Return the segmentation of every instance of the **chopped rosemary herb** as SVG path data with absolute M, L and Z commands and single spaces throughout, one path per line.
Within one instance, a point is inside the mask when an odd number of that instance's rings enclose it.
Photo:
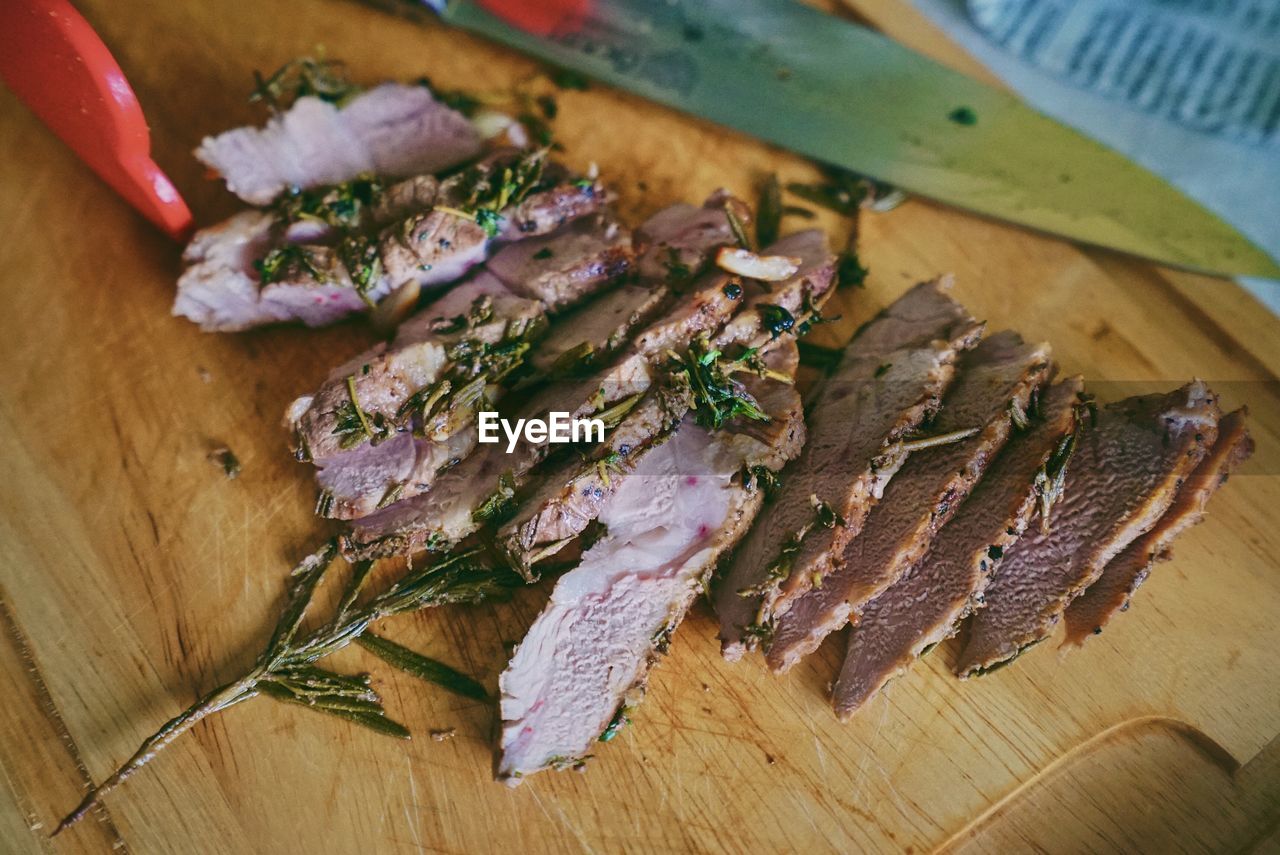
M 859 257 L 855 251 L 847 251 L 841 254 L 838 262 L 836 279 L 838 288 L 853 287 L 864 288 L 866 278 L 869 273 L 869 269 L 861 264 Z
M 733 202 L 727 202 L 724 206 L 724 211 L 732 234 L 735 240 L 742 248 L 750 251 L 754 251 L 754 246 L 744 224 L 733 209 Z
M 510 470 L 500 475 L 497 487 L 493 493 L 478 506 L 472 515 L 473 520 L 480 523 L 490 522 L 497 523 L 511 514 L 515 509 L 515 502 L 516 484 L 514 475 Z
M 771 173 L 761 185 L 757 207 L 756 222 L 756 235 L 759 246 L 766 247 L 777 241 L 780 232 L 783 209 L 781 198 L 781 189 L 776 174 Z
M 742 485 L 750 490 L 761 490 L 767 498 L 776 492 L 781 483 L 781 479 L 779 473 L 763 465 L 747 466 L 742 473 Z
M 548 147 L 544 147 L 522 154 L 509 165 L 501 167 L 501 174 L 495 165 L 475 166 L 463 173 L 463 189 L 465 201 L 458 207 L 436 206 L 435 210 L 441 211 L 474 221 L 483 228 L 490 237 L 496 236 L 500 228 L 503 210 L 520 202 L 541 184 Z
M 208 456 L 209 460 L 220 466 L 227 479 L 235 479 L 241 472 L 241 463 L 235 454 L 228 447 L 221 447 L 211 452 Z
M 381 258 L 375 241 L 360 235 L 350 235 L 343 240 L 339 247 L 339 256 L 346 267 L 353 284 L 361 299 L 372 308 L 375 304 L 369 293 L 376 288 L 381 277 Z
M 265 78 L 258 72 L 254 71 L 255 87 L 249 97 L 250 102 L 263 102 L 274 112 L 284 110 L 298 98 L 312 96 L 340 105 L 364 90 L 349 81 L 345 66 L 341 61 L 312 57 L 301 57 L 287 63 Z
M 589 89 L 589 79 L 579 71 L 563 68 L 556 68 L 550 74 L 551 81 L 560 89 L 569 90 L 585 91 Z
M 324 187 L 309 189 L 292 187 L 281 193 L 273 204 L 277 220 L 285 224 L 308 220 L 324 223 L 335 228 L 350 229 L 360 226 L 364 212 L 375 204 L 383 192 L 383 186 L 377 176 L 365 175 L 346 182 Z
M 669 351 L 669 368 L 672 377 L 687 383 L 692 394 L 695 420 L 699 425 L 711 429 L 720 429 L 728 421 L 740 417 L 758 421 L 770 421 L 770 417 L 762 411 L 754 397 L 731 377 L 734 372 L 759 370 L 752 364 L 755 353 L 751 351 L 734 360 L 725 360 L 720 350 L 711 349 L 705 335 L 695 339 L 684 355 Z
M 544 260 L 552 258 L 554 254 L 552 249 L 549 247 L 545 247 L 533 254 L 532 258 L 536 260 Z
M 1075 450 L 1082 424 L 1085 407 L 1080 407 L 1075 410 L 1075 424 L 1071 430 L 1059 439 L 1045 463 L 1036 473 L 1033 483 L 1040 515 L 1040 526 L 1042 533 L 1048 534 L 1050 528 L 1050 518 L 1053 507 L 1062 498 L 1065 488 L 1065 480 L 1068 463 Z
M 645 395 L 641 392 L 623 399 L 607 408 L 595 413 L 593 417 L 603 422 L 606 429 L 611 429 L 617 426 Z
M 261 259 L 254 261 L 253 265 L 263 285 L 281 281 L 291 274 L 300 273 L 309 276 L 318 282 L 327 282 L 328 275 L 318 267 L 310 251 L 302 245 L 286 243 L 271 250 Z
M 584 373 L 590 367 L 596 355 L 594 346 L 590 342 L 584 341 L 560 354 L 550 367 L 549 372 L 553 377 L 562 378 L 578 376 Z
M 625 704 L 620 705 L 613 718 L 597 740 L 603 743 L 608 742 L 615 738 L 622 728 L 629 724 L 630 720 L 627 714 L 628 710 Z

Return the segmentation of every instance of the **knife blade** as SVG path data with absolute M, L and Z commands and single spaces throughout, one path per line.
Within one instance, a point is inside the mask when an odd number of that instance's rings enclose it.
M 541 59 L 824 162 L 844 167 L 946 204 L 1057 235 L 1179 267 L 1211 273 L 1280 278 L 1280 264 L 1227 223 L 1155 175 L 1107 147 L 1031 109 L 1009 94 L 953 71 L 870 30 L 789 0 L 562 0 L 556 3 L 501 3 L 496 0 L 392 0 L 401 4 L 430 6 L 445 21 Z

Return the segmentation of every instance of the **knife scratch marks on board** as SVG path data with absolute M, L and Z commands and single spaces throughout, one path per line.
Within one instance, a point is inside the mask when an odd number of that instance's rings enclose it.
M 410 789 L 410 801 L 404 805 L 404 814 L 414 847 L 419 851 L 424 850 L 417 819 L 414 810 L 418 805 L 418 795 L 412 757 L 407 752 L 403 756 L 407 767 Z
M 560 824 L 572 833 L 585 851 L 594 855 L 595 851 L 582 832 L 570 819 L 563 809 L 556 803 L 555 808 L 559 816 Z M 541 797 L 536 790 L 531 790 L 535 802 L 544 815 L 550 820 L 555 820 L 543 802 Z
M 10 600 L 4 587 L 0 585 L 0 624 L 8 641 L 12 646 L 38 700 L 41 712 L 66 750 L 75 767 L 81 786 L 92 786 L 93 781 L 79 749 L 54 701 L 37 663 L 30 645 L 10 607 Z M 128 847 L 113 820 L 107 806 L 99 805 L 93 812 L 112 837 L 112 850 L 128 854 Z

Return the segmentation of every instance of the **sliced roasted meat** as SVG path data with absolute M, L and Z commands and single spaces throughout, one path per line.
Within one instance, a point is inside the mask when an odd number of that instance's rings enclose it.
M 832 691 L 834 708 L 841 719 L 847 719 L 929 648 L 952 635 L 961 620 L 981 604 L 986 583 L 996 573 L 1002 556 L 1023 533 L 1038 507 L 1038 484 L 1047 485 L 1071 445 L 1080 410 L 1081 378 L 1075 377 L 1061 382 L 1039 395 L 1038 406 L 1029 409 L 1024 429 L 1014 434 L 952 520 L 942 528 L 929 550 L 900 580 L 865 605 L 851 629 L 846 657 Z M 861 536 L 872 535 L 871 522 Z
M 346 519 L 358 518 L 426 491 L 441 473 L 469 455 L 476 445 L 473 416 L 482 403 L 491 403 L 499 398 L 505 378 L 523 362 L 531 346 L 545 334 L 545 303 L 513 294 L 496 276 L 486 272 L 456 288 L 434 306 L 405 322 L 390 349 L 379 346 L 343 371 L 337 372 L 308 403 L 294 406 L 299 449 L 316 462 L 322 497 L 319 507 L 326 515 Z M 568 285 L 558 299 L 565 306 L 626 271 L 626 265 L 611 266 L 588 282 L 576 274 L 595 257 L 615 258 L 620 239 L 616 225 L 598 222 L 599 229 L 611 233 L 608 241 L 588 241 L 581 230 L 565 236 L 569 248 L 559 252 L 555 240 L 548 243 Z M 556 267 L 538 265 L 539 288 L 526 290 L 554 296 Z M 358 401 L 365 418 L 360 419 L 353 402 Z
M 820 308 L 830 296 L 835 283 L 835 270 L 838 259 L 831 251 L 825 231 L 810 229 L 788 235 L 766 248 L 765 253 L 795 257 L 799 262 L 796 270 L 783 281 L 766 283 L 750 281 L 740 282 L 745 293 L 743 306 L 714 338 L 716 346 L 723 348 L 733 345 L 756 348 L 787 333 L 801 335 L 821 320 Z M 731 281 L 723 287 L 730 288 L 739 283 Z
M 646 453 L 651 453 L 681 421 L 694 402 L 690 388 L 683 384 L 659 386 L 651 390 L 623 419 L 604 444 L 593 449 L 585 460 L 572 457 L 540 479 L 540 486 L 522 502 L 519 513 L 498 531 L 498 542 L 516 568 L 533 577 L 533 565 L 556 552 L 577 537 L 595 520 L 620 483 L 620 477 L 635 467 Z M 766 443 L 773 440 L 778 431 L 787 431 L 801 416 L 783 408 L 781 416 L 761 425 L 739 417 L 725 428 L 734 432 L 751 435 Z M 763 355 L 764 377 L 794 376 L 798 366 L 798 353 L 792 338 Z M 754 386 L 763 382 L 755 377 Z
M 408 282 L 422 289 L 453 282 L 482 262 L 498 243 L 547 236 L 557 228 L 604 209 L 607 194 L 598 182 L 577 180 L 559 165 L 545 162 L 545 153 L 504 150 L 440 182 L 426 175 L 384 187 L 377 179 L 358 179 L 339 186 L 289 194 L 277 201 L 272 215 L 250 212 L 198 233 L 186 253 L 187 268 L 179 279 L 174 313 L 191 318 L 209 331 L 234 331 L 268 323 L 294 321 L 317 327 L 368 309 Z M 547 243 L 561 243 L 572 251 L 565 259 L 539 258 L 532 268 L 508 261 L 499 267 L 509 283 L 529 274 L 528 293 L 544 292 L 559 309 L 625 272 L 631 257 L 626 233 L 610 222 L 595 220 L 576 231 L 550 237 L 538 250 L 545 252 Z
M 558 318 L 550 334 L 535 350 L 529 359 L 540 381 L 576 377 L 588 372 L 596 365 L 607 364 L 630 340 L 636 330 L 651 324 L 668 303 L 671 293 L 668 286 L 644 282 L 618 286 Z
M 549 311 L 556 312 L 578 303 L 599 291 L 603 285 L 616 281 L 629 272 L 634 262 L 630 233 L 613 219 L 602 216 L 579 219 L 553 234 L 508 245 L 487 262 L 487 269 L 517 293 L 543 302 Z
M 637 230 L 637 244 L 646 247 L 639 260 L 639 271 L 644 278 L 660 281 L 680 282 L 693 278 L 709 265 L 719 247 L 737 242 L 726 210 L 731 210 L 741 224 L 750 223 L 750 208 L 742 201 L 719 189 L 699 207 L 681 203 L 667 207 L 649 218 Z
M 966 678 L 1009 661 L 1026 648 L 1048 636 L 1070 602 L 1098 578 L 1104 567 L 1135 539 L 1154 527 L 1172 503 L 1180 483 L 1190 476 L 1217 439 L 1219 414 L 1215 396 L 1198 380 L 1171 393 L 1136 397 L 1111 404 L 1099 411 L 1095 426 L 1084 431 L 1066 470 L 1060 497 L 1040 528 L 1027 533 L 1006 554 L 1000 572 L 987 587 L 984 606 L 969 621 L 966 644 L 958 660 L 957 673 Z
M 798 460 L 785 472 L 779 489 L 715 586 L 712 598 L 720 621 L 720 637 L 725 656 L 734 660 L 759 641 L 781 609 L 832 570 L 832 559 L 860 527 L 867 512 L 904 458 L 895 445 L 937 410 L 943 392 L 953 377 L 957 352 L 974 344 L 983 327 L 945 293 L 949 283 L 940 280 L 916 286 L 865 326 L 848 347 L 838 368 L 819 390 L 810 411 L 809 441 Z
M 465 116 L 437 101 L 425 87 L 387 83 L 366 91 L 340 106 L 313 96 L 300 97 L 289 109 L 271 118 L 263 128 L 241 127 L 203 140 L 195 156 L 225 179 L 228 189 L 252 205 L 267 205 L 289 188 L 308 188 L 346 181 L 368 172 L 395 177 L 437 172 L 474 158 L 481 150 L 480 136 Z
M 1178 490 L 1175 501 L 1151 530 L 1134 541 L 1106 565 L 1101 575 L 1078 597 L 1070 603 L 1064 614 L 1066 644 L 1079 646 L 1091 635 L 1100 633 L 1107 622 L 1118 613 L 1127 609 L 1138 586 L 1146 579 L 1156 562 L 1170 558 L 1173 541 L 1182 533 L 1204 519 L 1208 501 L 1234 470 L 1252 455 L 1253 443 L 1245 424 L 1246 410 L 1237 410 L 1222 418 L 1216 442 L 1190 477 Z
M 777 468 L 796 453 L 803 437 L 798 396 L 790 385 L 763 380 L 753 390 L 776 421 L 790 420 L 790 428 L 773 433 L 773 446 L 731 431 L 709 432 L 688 420 L 663 444 L 644 457 L 603 506 L 600 517 L 608 532 L 585 552 L 577 566 L 559 579 L 547 606 L 535 622 L 500 679 L 503 726 L 498 776 L 510 785 L 543 768 L 574 768 L 582 763 L 594 742 L 611 739 L 642 698 L 647 676 L 716 563 L 749 526 L 761 503 L 760 489 L 743 474 L 754 467 Z
M 844 626 L 867 603 L 897 581 L 926 552 L 937 532 L 952 516 L 1010 436 L 1014 418 L 1028 410 L 1034 393 L 1051 375 L 1050 347 L 1046 344 L 1028 345 L 1012 331 L 1003 331 L 984 340 L 961 360 L 961 369 L 928 433 L 940 439 L 973 433 L 967 438 L 913 452 L 884 490 L 883 498 L 871 509 L 859 534 L 849 541 L 832 572 L 779 617 L 765 657 L 771 670 L 784 671 L 815 649 L 828 634 Z
M 430 490 L 418 496 L 400 501 L 354 522 L 343 542 L 343 552 L 352 560 L 410 553 L 425 548 L 444 549 L 477 532 L 483 525 L 507 517 L 516 503 L 516 492 L 527 484 L 531 472 L 546 459 L 552 447 L 547 443 L 519 442 L 509 454 L 505 442 L 483 446 L 440 475 Z M 610 410 L 639 399 L 651 386 L 653 378 L 651 366 L 643 357 L 633 355 L 589 378 L 552 384 L 534 395 L 512 418 L 518 419 L 537 418 L 547 420 L 551 412 L 568 412 L 571 418 L 598 416 L 606 419 Z

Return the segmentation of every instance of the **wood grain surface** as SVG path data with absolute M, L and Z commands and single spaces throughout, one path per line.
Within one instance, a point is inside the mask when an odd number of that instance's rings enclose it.
M 1076 654 L 1043 644 L 1014 667 L 962 684 L 947 670 L 955 650 L 944 646 L 843 727 L 824 698 L 844 645 L 836 638 L 781 680 L 753 662 L 723 663 L 702 603 L 679 631 L 634 722 L 580 774 L 541 774 L 514 791 L 491 782 L 491 736 L 497 711 L 390 672 L 357 649 L 343 652 L 334 667 L 373 670 L 390 712 L 418 735 L 406 744 L 261 698 L 197 727 L 78 826 L 51 842 L 52 825 L 161 722 L 250 662 L 269 631 L 289 565 L 330 531 L 313 517 L 310 473 L 287 457 L 282 408 L 375 337 L 362 324 L 210 336 L 169 314 L 180 251 L 134 215 L 6 92 L 0 90 L 0 268 L 7 306 L 0 316 L 0 677 L 0 851 L 21 852 L 698 851 L 1135 851 L 1275 849 L 1280 837 L 1280 571 L 1280 381 L 1280 323 L 1233 284 L 1138 263 L 916 201 L 863 221 L 868 288 L 839 297 L 844 320 L 815 334 L 832 344 L 913 282 L 947 270 L 958 275 L 957 295 L 992 326 L 1052 340 L 1065 371 L 1083 371 L 1104 399 L 1205 377 L 1231 405 L 1250 404 L 1259 452 L 1138 595 L 1134 608 Z M 157 157 L 206 224 L 238 207 L 188 154 L 204 134 L 261 118 L 245 101 L 251 75 L 322 44 L 366 81 L 427 75 L 445 86 L 502 89 L 539 72 L 535 64 L 457 32 L 419 27 L 340 0 L 260 0 L 252 4 L 86 0 L 78 3 L 127 71 L 152 125 Z M 561 95 L 557 131 L 574 166 L 596 160 L 630 222 L 676 199 L 697 200 L 722 184 L 747 196 L 767 171 L 798 181 L 814 175 L 806 162 L 740 136 L 600 87 Z M 504 604 L 400 617 L 379 629 L 496 685 L 497 672 L 546 597 L 545 585 Z M 961 68 L 971 64 L 898 0 L 853 2 L 865 20 Z M 206 456 L 226 444 L 243 460 L 243 475 L 231 481 Z M 457 736 L 438 743 L 425 734 L 449 727 Z

